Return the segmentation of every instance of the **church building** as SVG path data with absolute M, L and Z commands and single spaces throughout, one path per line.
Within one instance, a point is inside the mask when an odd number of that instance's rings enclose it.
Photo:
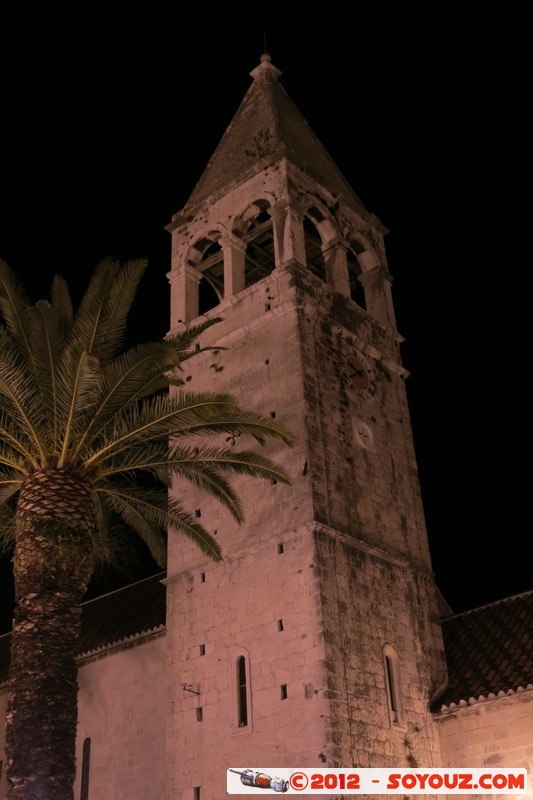
M 269 442 L 261 451 L 284 466 L 291 478 L 291 486 L 237 478 L 233 483 L 246 515 L 240 527 L 215 499 L 176 482 L 171 490 L 219 541 L 224 558 L 214 564 L 189 541 L 170 533 L 167 571 L 85 603 L 79 657 L 79 703 L 77 800 L 223 800 L 228 768 L 345 767 L 451 767 L 524 768 L 533 773 L 533 591 L 454 616 L 435 584 L 421 497 L 402 361 L 384 240 L 387 230 L 363 204 L 287 94 L 269 55 L 262 55 L 245 96 L 187 202 L 166 227 L 171 240 L 170 289 L 170 331 L 178 331 L 199 318 L 221 317 L 201 335 L 201 345 L 210 347 L 184 364 L 187 389 L 233 393 L 244 407 L 277 418 L 297 436 L 293 449 Z M 0 637 L 0 711 L 5 714 L 10 634 Z M 5 774 L 0 774 L 0 799 L 7 793 Z M 0 762 L 4 757 L 4 731 L 0 733 Z M 241 441 L 227 437 L 238 452 Z

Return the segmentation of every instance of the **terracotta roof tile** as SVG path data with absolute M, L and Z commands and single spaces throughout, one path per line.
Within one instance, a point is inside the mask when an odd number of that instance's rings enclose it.
M 524 690 L 533 687 L 533 591 L 500 600 L 474 610 L 452 616 L 443 620 L 442 627 L 450 684 L 432 705 L 432 711 L 436 712 L 457 705 Z
M 79 655 L 85 655 L 89 652 L 159 628 L 166 624 L 166 588 L 161 582 L 167 575 L 163 572 L 133 584 L 86 602 L 82 605 L 82 634 L 80 640 Z

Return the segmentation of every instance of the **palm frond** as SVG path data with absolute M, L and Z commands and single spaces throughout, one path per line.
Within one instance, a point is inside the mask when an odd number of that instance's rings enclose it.
M 229 510 L 233 517 L 239 522 L 243 522 L 243 509 L 233 488 L 220 473 L 225 471 L 224 454 L 222 450 L 219 462 L 214 459 L 214 450 L 212 460 L 203 459 L 192 449 L 180 452 L 175 459 L 168 459 L 168 448 L 165 444 L 156 447 L 140 446 L 132 449 L 132 457 L 127 467 L 122 459 L 99 470 L 96 484 L 117 477 L 130 477 L 133 482 L 140 473 L 150 473 L 168 489 L 171 484 L 170 475 L 178 476 L 211 495 Z M 229 471 L 245 473 L 245 469 L 232 466 L 225 469 Z M 256 470 L 252 467 L 247 474 L 257 475 Z M 246 461 L 246 453 L 242 459 Z M 253 460 L 254 454 L 250 454 Z
M 37 458 L 35 444 L 33 437 L 29 438 L 26 435 L 26 428 L 21 427 L 18 422 L 18 418 L 6 410 L 4 403 L 4 409 L 0 409 L 0 464 L 4 463 L 13 466 L 18 466 L 22 470 L 27 469 L 31 466 L 37 466 Z
M 201 394 L 192 395 L 183 392 L 172 396 L 178 412 L 173 420 L 171 435 L 176 438 L 205 435 L 209 436 L 226 433 L 229 440 L 242 435 L 249 435 L 263 446 L 268 438 L 280 442 L 288 446 L 293 446 L 296 441 L 295 436 L 282 424 L 272 418 L 259 413 L 242 409 L 232 395 Z
M 177 502 L 170 500 L 167 515 L 169 531 L 184 535 L 188 538 L 206 555 L 214 561 L 220 561 L 222 557 L 220 545 L 212 535 L 183 509 Z
M 137 531 L 148 547 L 156 563 L 162 566 L 166 564 L 166 544 L 163 538 L 159 538 L 162 530 L 172 530 L 190 539 L 207 555 L 215 561 L 221 560 L 220 546 L 211 534 L 175 501 L 168 498 L 166 491 L 163 495 L 152 492 L 145 492 L 134 486 L 123 487 L 110 486 L 105 489 L 106 503 L 132 527 Z
M 22 481 L 20 475 L 13 472 L 9 473 L 4 467 L 0 475 L 0 504 L 3 504 L 19 491 Z
M 98 470 L 91 471 L 95 476 L 95 480 L 101 481 L 112 475 L 140 472 L 155 472 L 166 468 L 169 453 L 168 442 L 164 439 L 153 441 L 143 442 L 129 449 L 127 457 L 122 455 L 119 459 L 109 456 L 106 460 L 102 460 Z
M 28 465 L 32 463 L 26 455 L 2 442 L 0 450 L 0 467 L 3 469 L 12 469 L 16 471 L 21 475 L 27 474 Z
M 94 491 L 92 492 L 94 510 L 95 524 L 96 531 L 98 531 L 100 536 L 104 537 L 104 538 L 108 536 L 109 528 L 109 510 L 107 506 L 103 501 L 103 497 L 98 492 Z
M 72 340 L 77 340 L 88 353 L 97 355 L 102 365 L 117 354 L 122 346 L 128 317 L 139 283 L 146 269 L 147 263 L 146 259 L 129 261 L 123 264 L 115 260 L 108 258 L 99 263 L 91 279 L 75 317 L 71 333 Z
M 16 533 L 16 506 L 9 500 L 0 504 L 0 553 L 4 554 L 11 550 L 15 541 Z
M 275 480 L 290 486 L 291 480 L 287 472 L 277 463 L 259 453 L 247 450 L 235 450 L 227 448 L 187 448 L 179 447 L 172 443 L 167 461 L 168 468 L 171 473 L 179 473 L 182 464 L 188 467 L 205 471 L 225 472 L 270 480 Z
M 164 567 L 166 563 L 166 542 L 163 533 L 167 525 L 166 493 L 155 490 L 150 491 L 144 490 L 140 487 L 115 484 L 108 483 L 101 492 L 105 497 L 105 503 L 117 514 L 136 532 L 148 547 L 153 558 L 160 566 Z
M 33 358 L 29 334 L 27 311 L 31 305 L 23 285 L 16 274 L 6 262 L 0 258 L 0 316 L 17 346 L 31 362 Z
M 128 456 L 131 447 L 142 443 L 166 439 L 173 431 L 176 425 L 197 422 L 208 409 L 214 409 L 217 405 L 234 407 L 234 400 L 225 395 L 209 395 L 209 402 L 206 396 L 195 396 L 191 403 L 184 402 L 183 397 L 173 398 L 165 395 L 146 399 L 138 407 L 127 409 L 125 413 L 116 418 L 112 429 L 108 430 L 105 442 L 85 460 L 86 467 L 91 467 L 100 463 L 109 458 L 116 458 L 121 454 Z
M 42 300 L 37 302 L 31 310 L 31 335 L 32 347 L 35 357 L 36 376 L 40 393 L 43 398 L 43 402 L 50 414 L 49 423 L 52 427 L 52 437 L 56 439 L 58 426 L 57 413 L 57 365 L 64 342 L 58 317 L 53 307 L 49 302 Z
M 50 298 L 51 304 L 55 312 L 58 322 L 61 337 L 65 341 L 72 327 L 74 312 L 70 292 L 67 284 L 63 276 L 56 274 L 52 280 Z
M 62 445 L 58 463 L 59 467 L 64 466 L 68 456 L 69 451 L 77 433 L 84 427 L 87 415 L 93 407 L 98 377 L 98 360 L 86 352 L 76 352 L 76 348 L 70 347 L 64 354 L 61 363 L 64 369 L 59 372 L 58 391 L 58 407 L 63 413 L 59 420 L 61 427 Z
M 95 399 L 94 409 L 84 432 L 80 437 L 74 453 L 74 458 L 81 452 L 88 442 L 95 439 L 103 429 L 111 424 L 116 415 L 123 414 L 129 407 L 138 403 L 141 399 L 151 396 L 167 388 L 169 382 L 168 371 L 176 367 L 178 362 L 174 348 L 170 343 L 162 341 L 139 345 L 130 349 L 107 364 L 101 372 L 98 395 Z
M 176 349 L 177 354 L 180 361 L 184 361 L 189 359 L 198 353 L 210 350 L 225 350 L 225 347 L 216 347 L 212 346 L 196 347 L 197 341 L 201 334 L 218 322 L 220 322 L 224 319 L 220 317 L 205 318 L 201 323 L 190 324 L 187 328 L 180 332 L 168 334 L 166 338 L 173 344 Z
M 179 466 L 172 469 L 172 475 L 184 480 L 206 493 L 215 499 L 228 510 L 234 519 L 239 523 L 244 522 L 244 512 L 243 507 L 235 491 L 229 482 L 215 470 L 208 469 L 189 463 L 189 464 L 182 462 Z
M 118 454 L 127 452 L 133 445 L 167 437 L 190 437 L 204 435 L 212 436 L 225 433 L 232 437 L 238 435 L 249 434 L 263 445 L 268 437 L 288 445 L 294 445 L 295 438 L 283 425 L 269 417 L 253 412 L 242 411 L 231 395 L 203 394 L 183 394 L 173 397 L 158 397 L 147 399 L 137 408 L 130 409 L 115 421 L 114 431 L 109 430 L 106 442 L 85 461 L 87 466 L 97 465 L 110 457 L 116 458 Z
M 33 363 L 20 358 L 16 347 L 11 338 L 2 332 L 0 336 L 0 396 L 2 403 L 3 420 L 11 419 L 14 429 L 14 435 L 20 433 L 27 447 L 27 452 L 34 466 L 38 463 L 38 459 L 45 460 L 45 446 L 43 434 L 46 428 L 46 410 L 43 406 L 41 395 L 36 384 L 36 378 L 33 368 Z M 31 448 L 27 445 L 31 441 Z

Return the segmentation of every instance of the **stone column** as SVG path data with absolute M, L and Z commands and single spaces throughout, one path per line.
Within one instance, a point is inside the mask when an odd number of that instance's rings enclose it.
M 226 234 L 220 238 L 219 242 L 223 251 L 224 265 L 224 298 L 228 298 L 237 294 L 245 288 L 245 263 L 246 243 L 236 236 L 232 234 Z
M 303 226 L 303 217 L 292 207 L 287 204 L 280 204 L 271 208 L 269 212 L 273 220 L 275 266 L 280 267 L 294 260 L 302 265 L 306 265 L 305 248 L 305 242 Z
M 338 238 L 329 241 L 323 246 L 322 251 L 324 256 L 326 273 L 326 281 L 334 290 L 348 297 L 351 297 L 347 254 L 348 248 L 348 244 L 343 238 Z
M 179 323 L 187 323 L 199 316 L 199 286 L 202 276 L 195 268 L 187 264 L 181 264 L 177 270 L 173 270 L 166 274 L 171 287 L 171 302 L 170 323 L 172 331 Z
M 382 267 L 376 254 L 369 250 L 359 254 L 358 260 L 364 272 L 358 278 L 365 291 L 366 310 L 378 320 L 396 331 L 396 323 L 392 298 L 391 286 L 393 278 L 386 268 Z

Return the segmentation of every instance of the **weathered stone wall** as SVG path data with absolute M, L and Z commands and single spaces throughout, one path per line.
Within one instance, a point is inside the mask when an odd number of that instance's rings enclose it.
M 329 761 L 330 742 L 324 671 L 324 646 L 320 618 L 320 595 L 314 567 L 314 551 L 312 537 L 306 528 L 295 531 L 276 531 L 270 542 L 263 542 L 235 556 L 230 555 L 220 564 L 201 571 L 189 571 L 170 579 L 168 589 L 169 612 L 168 669 L 170 710 L 167 732 L 169 798 L 182 798 L 195 786 L 201 786 L 201 797 L 213 798 L 225 796 L 226 768 L 256 766 L 258 761 L 280 767 Z M 243 655 L 249 667 L 249 703 L 247 724 L 239 727 L 236 661 Z
M 165 765 L 164 761 L 166 693 L 165 676 L 165 638 L 161 637 L 141 641 L 135 646 L 127 646 L 91 659 L 81 665 L 79 671 L 79 716 L 77 750 L 77 778 L 74 797 L 80 797 L 83 742 L 90 737 L 89 797 L 101 800 L 142 800 L 165 797 Z
M 295 270 L 295 281 L 301 292 L 302 306 L 299 321 L 304 371 L 304 389 L 308 419 L 307 431 L 313 480 L 314 515 L 316 520 L 396 556 L 406 558 L 420 569 L 430 569 L 430 560 L 402 367 L 395 337 L 351 302 L 334 293 L 303 270 Z M 374 374 L 372 397 L 361 397 L 349 387 L 344 371 L 345 355 L 353 352 L 362 353 Z M 362 422 L 371 438 L 363 442 L 356 433 Z
M 234 483 L 245 510 L 245 523 L 240 528 L 214 500 L 183 484 L 175 484 L 175 497 L 192 510 L 223 547 L 223 563 L 212 565 L 193 545 L 172 538 L 169 557 L 168 634 L 168 668 L 171 705 L 167 735 L 169 797 L 175 800 L 200 785 L 202 796 L 219 797 L 225 790 L 225 768 L 233 765 L 311 766 L 356 764 L 363 766 L 433 764 L 438 761 L 427 708 L 431 696 L 444 676 L 441 642 L 404 387 L 395 337 L 303 269 L 296 265 L 276 272 L 215 309 L 224 319 L 203 335 L 201 343 L 228 348 L 200 355 L 186 364 L 187 388 L 234 392 L 246 408 L 274 415 L 298 436 L 293 450 L 274 444 L 259 449 L 287 467 L 293 486 L 239 478 Z M 342 380 L 343 355 L 348 346 L 360 347 L 376 371 L 376 394 L 370 401 L 352 397 Z M 383 647 L 394 644 L 401 666 L 405 716 L 400 726 L 391 727 L 386 695 Z M 241 651 L 249 658 L 252 716 L 244 730 L 235 725 L 235 659 Z M 364 421 L 374 437 L 370 447 L 362 447 L 354 433 L 354 423 Z M 236 438 L 235 449 L 250 445 Z M 186 763 L 179 758 L 182 750 L 189 754 Z
M 433 588 L 427 579 L 409 566 L 329 530 L 319 530 L 316 535 L 318 572 L 321 586 L 322 614 L 326 647 L 326 669 L 334 745 L 333 752 L 336 766 L 351 764 L 361 767 L 383 767 L 436 766 L 440 764 L 437 738 L 432 727 L 428 704 L 437 687 L 436 680 L 444 675 L 429 610 L 433 601 Z M 398 678 L 401 712 L 398 722 L 391 720 L 384 653 L 385 646 L 392 647 L 397 655 Z
M 258 445 L 252 438 L 223 436 L 208 439 L 211 445 L 229 444 L 237 449 L 252 449 L 280 463 L 288 472 L 292 481 L 291 487 L 281 483 L 273 485 L 266 480 L 227 476 L 236 488 L 244 511 L 245 523 L 239 526 L 221 505 L 189 484 L 176 482 L 173 491 L 175 498 L 198 516 L 199 520 L 217 539 L 226 555 L 235 555 L 263 541 L 271 541 L 278 520 L 282 521 L 281 531 L 294 530 L 313 517 L 306 429 L 306 404 L 303 392 L 302 358 L 295 302 L 295 293 L 287 276 L 273 275 L 260 283 L 245 290 L 209 315 L 224 317 L 202 335 L 201 344 L 222 348 L 202 353 L 184 363 L 185 388 L 191 391 L 230 392 L 244 408 L 274 417 L 296 434 L 296 443 L 293 449 L 269 440 L 265 446 Z M 196 548 L 183 545 L 172 538 L 169 550 L 168 575 L 186 568 L 194 568 L 205 561 Z M 271 310 L 266 312 L 264 306 L 269 295 Z
M 491 769 L 506 768 L 512 769 L 521 768 L 528 770 L 528 796 L 533 796 L 533 691 L 529 690 L 506 696 L 481 701 L 439 714 L 434 717 L 440 740 L 443 763 L 451 767 L 487 767 Z M 488 798 L 502 797 L 500 795 L 484 795 Z

